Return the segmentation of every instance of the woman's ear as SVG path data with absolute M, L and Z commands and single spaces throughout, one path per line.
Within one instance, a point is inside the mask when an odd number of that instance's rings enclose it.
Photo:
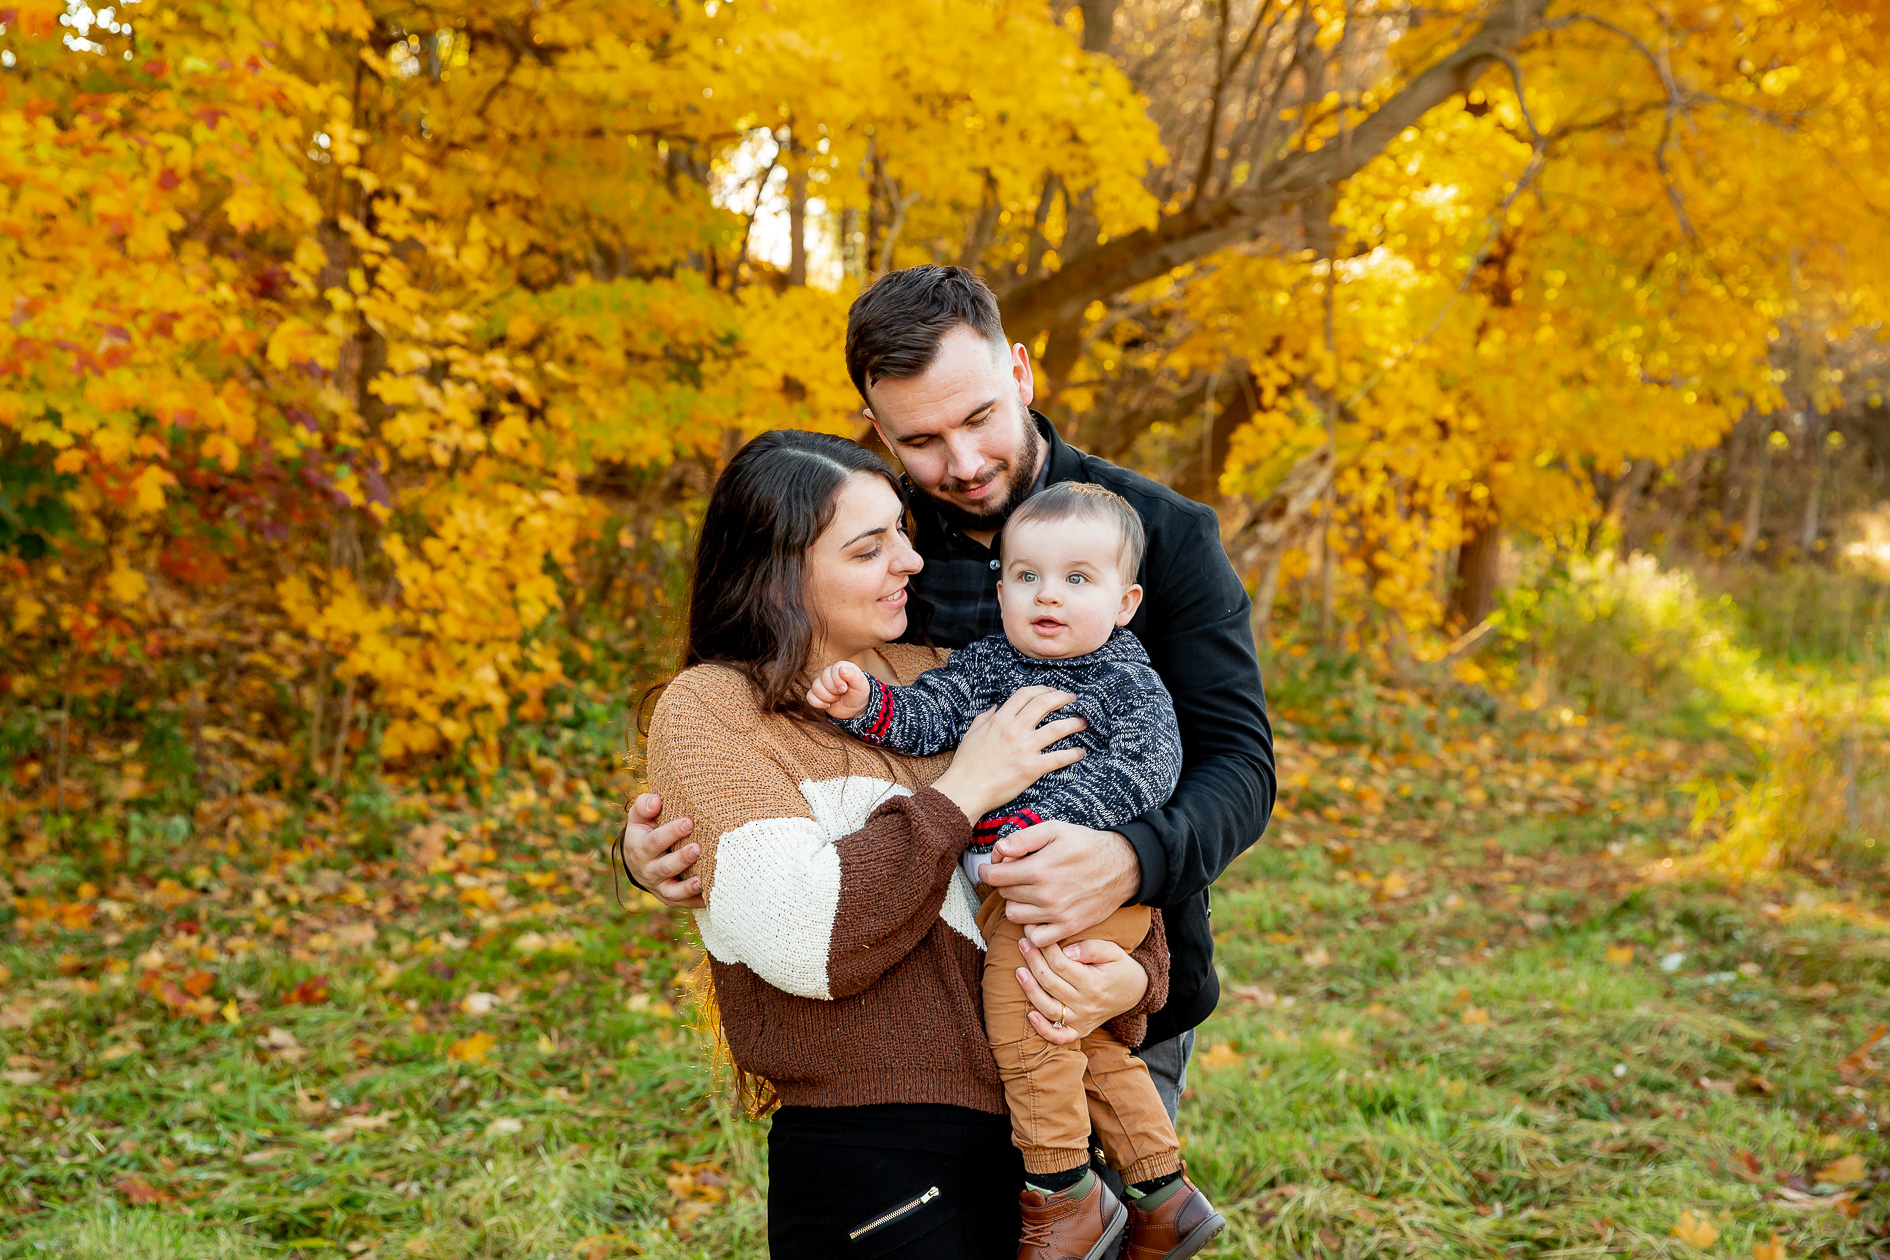
M 1116 626 L 1126 626 L 1136 613 L 1142 600 L 1143 588 L 1138 584 L 1131 584 L 1123 592 L 1121 608 L 1115 620 Z

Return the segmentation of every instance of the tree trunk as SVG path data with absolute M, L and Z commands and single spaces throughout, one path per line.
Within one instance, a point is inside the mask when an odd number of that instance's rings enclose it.
M 1277 592 L 1278 578 L 1284 555 L 1284 549 L 1272 552 L 1264 562 L 1253 600 L 1252 626 L 1256 647 L 1263 655 L 1270 650 L 1270 623 Z
M 1119 0 L 1081 0 L 1080 6 L 1084 19 L 1082 45 L 1085 50 L 1094 53 L 1106 52 L 1112 42 L 1113 22 Z
M 1500 523 L 1493 511 L 1488 513 L 1460 547 L 1456 580 L 1451 593 L 1450 616 L 1458 631 L 1467 631 L 1482 623 L 1494 609 L 1499 584 L 1502 537 Z
M 1227 361 L 1222 371 L 1223 385 L 1218 392 L 1221 397 L 1204 401 L 1204 407 L 1210 409 L 1212 421 L 1205 432 L 1199 457 L 1191 460 L 1173 487 L 1186 497 L 1211 505 L 1219 503 L 1221 496 L 1218 488 L 1220 475 L 1225 466 L 1233 434 L 1253 417 L 1256 394 L 1247 362 L 1241 358 Z
M 1759 466 L 1745 506 L 1741 540 L 1732 558 L 1736 562 L 1742 562 L 1753 554 L 1763 522 L 1763 505 L 1773 454 L 1770 432 L 1765 431 L 1765 425 L 1761 423 Z
M 1318 633 L 1320 642 L 1328 647 L 1333 643 L 1336 624 L 1336 594 L 1332 534 L 1334 492 L 1329 488 L 1326 496 L 1318 530 L 1319 544 L 1319 584 Z
M 1825 436 L 1829 428 L 1829 418 L 1820 413 L 1809 431 L 1809 437 L 1814 447 L 1815 458 L 1813 480 L 1805 506 L 1800 535 L 1800 550 L 1803 557 L 1809 560 L 1820 532 L 1821 521 L 1820 517 L 1821 503 L 1829 462 Z
M 791 254 L 787 280 L 790 285 L 803 286 L 807 283 L 806 216 L 808 177 L 806 167 L 796 142 L 793 155 L 789 159 L 789 179 Z

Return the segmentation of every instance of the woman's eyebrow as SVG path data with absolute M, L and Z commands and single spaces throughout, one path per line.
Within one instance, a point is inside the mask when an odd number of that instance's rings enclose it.
M 843 549 L 867 537 L 887 533 L 890 527 L 886 526 L 881 526 L 868 529 L 854 536 L 841 545 Z

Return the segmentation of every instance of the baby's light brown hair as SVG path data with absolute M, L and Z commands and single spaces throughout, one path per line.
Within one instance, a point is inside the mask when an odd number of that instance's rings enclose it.
M 1079 482 L 1062 482 L 1051 485 L 1028 499 L 1009 516 L 1006 533 L 1018 526 L 1031 523 L 1054 523 L 1072 519 L 1084 519 L 1115 528 L 1120 538 L 1119 560 L 1125 580 L 1134 584 L 1146 546 L 1146 533 L 1139 515 L 1125 498 L 1101 486 Z

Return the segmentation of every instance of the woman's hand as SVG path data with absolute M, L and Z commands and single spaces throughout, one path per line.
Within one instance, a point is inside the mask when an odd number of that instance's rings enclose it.
M 1025 938 L 1018 943 L 1027 965 L 1016 972 L 1020 984 L 1034 1008 L 1027 1014 L 1033 1028 L 1045 1041 L 1058 1045 L 1072 1044 L 1140 1003 L 1147 989 L 1148 977 L 1142 965 L 1115 943 L 1094 938 L 1065 945 L 1054 944 L 1038 949 Z
M 1077 699 L 1073 694 L 1041 686 L 1020 688 L 1000 707 L 975 718 L 955 754 L 951 767 L 932 785 L 960 807 L 972 823 L 1010 800 L 1047 773 L 1082 759 L 1083 750 L 1075 748 L 1044 752 L 1050 744 L 1087 728 L 1086 719 L 1074 716 L 1038 726 L 1048 714 Z

